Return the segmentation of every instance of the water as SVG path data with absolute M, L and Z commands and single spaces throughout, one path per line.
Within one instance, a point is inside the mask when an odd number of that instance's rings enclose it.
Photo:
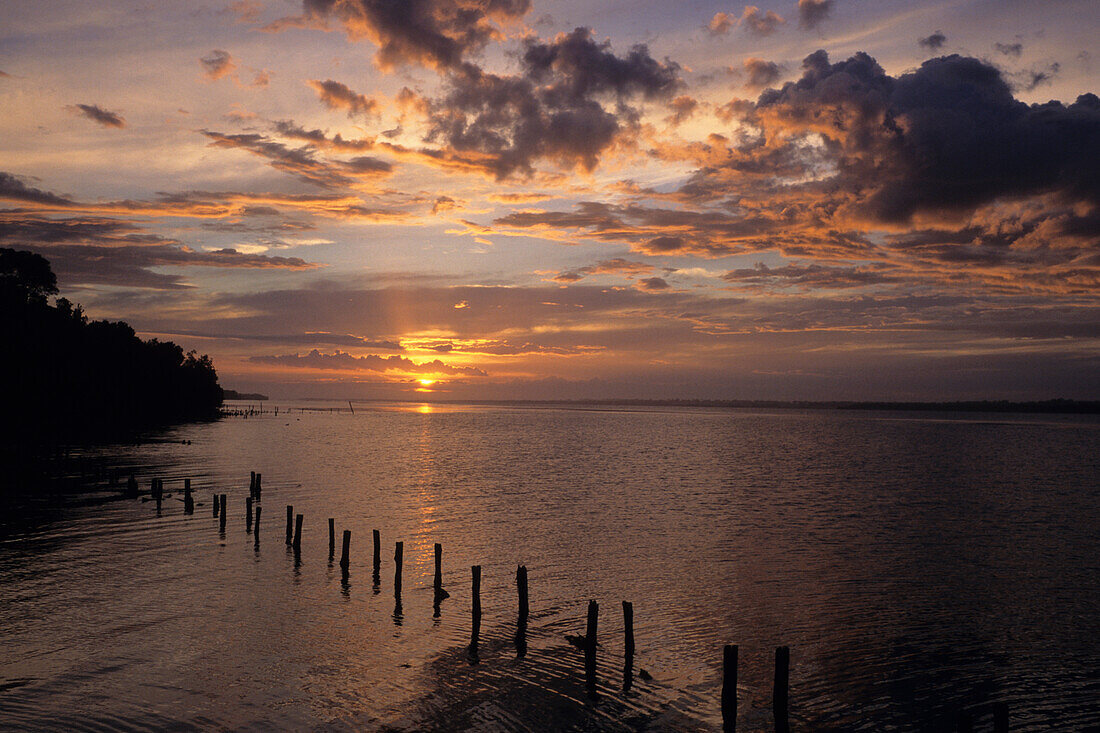
M 158 517 L 151 501 L 100 501 L 118 492 L 46 494 L 13 502 L 0 534 L 0 728 L 27 730 L 347 729 L 352 730 L 719 730 L 722 644 L 740 644 L 739 730 L 769 730 L 774 647 L 790 646 L 792 729 L 836 731 L 950 730 L 964 707 L 988 730 L 993 701 L 1009 702 L 1014 731 L 1100 729 L 1099 422 L 1093 417 L 1005 416 L 684 409 L 570 409 L 392 405 L 340 413 L 295 412 L 176 428 L 143 442 L 88 451 L 138 473 L 143 490 L 158 475 L 172 494 Z M 588 599 L 600 601 L 599 699 L 587 700 L 582 655 L 565 637 L 582 634 Z M 531 603 L 527 656 L 517 658 L 515 568 L 529 567 Z M 484 615 L 477 664 L 470 658 L 470 565 L 481 564 Z M 631 688 L 623 692 L 621 600 L 633 601 L 637 650 Z M 263 473 L 263 513 L 258 551 L 243 519 L 250 469 Z M 327 518 L 353 534 L 347 583 L 328 557 Z M 305 515 L 300 563 L 284 544 L 285 505 Z M 433 618 L 433 546 L 443 543 L 444 586 L 451 594 Z M 404 583 L 399 610 L 393 594 L 393 541 L 404 541 Z M 228 529 L 222 537 L 209 505 L 212 493 L 229 493 Z M 372 584 L 371 529 L 383 535 L 381 584 Z M 198 505 L 192 517 L 182 514 L 182 478 L 191 477 Z

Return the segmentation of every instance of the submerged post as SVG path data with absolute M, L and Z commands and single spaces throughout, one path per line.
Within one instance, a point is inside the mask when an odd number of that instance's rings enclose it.
M 775 657 L 775 667 L 773 687 L 773 712 L 777 733 L 787 733 L 789 726 L 788 708 L 789 700 L 789 647 L 781 646 L 776 648 Z
M 293 547 L 296 554 L 300 552 L 301 535 L 304 516 L 301 514 L 297 514 L 295 521 L 295 525 L 293 543 Z
M 293 520 L 294 514 L 292 505 L 286 505 L 286 533 L 285 542 L 288 546 L 292 544 Z
M 334 558 L 335 550 L 335 537 L 334 518 L 328 518 L 329 555 L 330 562 Z
M 481 566 L 477 565 L 471 567 L 472 583 L 472 625 L 470 649 L 471 653 L 476 655 L 478 646 L 480 632 L 482 611 L 480 594 L 481 588 Z
M 351 530 L 344 530 L 342 538 L 342 553 L 340 563 L 341 567 L 346 574 L 349 568 L 349 554 L 351 535 Z
M 725 645 L 723 651 L 723 678 L 721 696 L 721 707 L 723 722 L 723 732 L 730 733 L 736 730 L 737 703 L 738 645 Z
M 252 520 L 253 498 L 250 496 L 246 498 L 246 532 L 250 532 L 252 529 Z
M 587 612 L 587 622 L 585 642 L 585 664 L 586 686 L 589 697 L 596 697 L 596 655 L 598 620 L 598 603 L 594 600 L 589 600 Z

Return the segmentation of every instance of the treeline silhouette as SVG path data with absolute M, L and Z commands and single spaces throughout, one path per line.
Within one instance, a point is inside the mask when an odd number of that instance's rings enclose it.
M 57 294 L 56 278 L 44 256 L 0 247 L 0 339 L 6 355 L 0 362 L 0 382 L 6 395 L 1 413 L 9 439 L 60 439 L 94 432 L 100 434 L 180 421 L 215 417 L 224 395 L 209 356 L 186 352 L 172 341 L 141 340 L 126 322 L 90 321 L 80 307 L 61 297 L 51 307 L 47 298 Z

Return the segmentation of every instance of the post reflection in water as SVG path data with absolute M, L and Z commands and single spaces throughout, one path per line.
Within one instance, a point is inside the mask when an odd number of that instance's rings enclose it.
M 990 730 L 994 702 L 1010 703 L 1013 733 L 1097 728 L 1094 669 L 1100 641 L 1079 623 L 1100 604 L 1095 573 L 1095 455 L 1100 454 L 1100 428 L 1094 419 L 1006 416 L 961 419 L 892 414 L 685 410 L 582 410 L 438 406 L 422 409 L 356 408 L 355 415 L 310 411 L 290 423 L 259 417 L 175 428 L 153 441 L 93 449 L 122 475 L 192 477 L 196 487 L 226 486 L 234 506 L 244 506 L 240 476 L 261 468 L 278 532 L 283 503 L 310 517 L 335 517 L 341 529 L 363 538 L 374 528 L 408 547 L 404 587 L 390 599 L 352 591 L 349 568 L 303 561 L 325 553 L 326 532 L 303 535 L 299 554 L 260 553 L 259 505 L 251 536 L 186 517 L 176 501 L 156 507 L 100 486 L 94 504 L 78 494 L 44 502 L 12 500 L 20 529 L 5 524 L 0 545 L 0 716 L 12 730 L 126 728 L 500 730 L 721 730 L 722 645 L 740 645 L 738 731 L 772 731 L 773 651 L 790 646 L 790 730 L 951 730 L 965 708 L 978 730 Z M 587 599 L 605 608 L 596 666 L 600 703 L 586 702 L 584 660 L 567 637 L 583 632 Z M 468 567 L 482 566 L 483 621 L 474 631 Z M 432 566 L 436 543 L 447 550 L 437 578 L 458 604 L 442 615 Z M 640 646 L 628 654 L 627 619 L 615 612 L 629 598 Z M 532 571 L 529 616 L 519 569 Z M 232 654 L 226 652 L 226 628 L 210 618 L 232 622 Z M 188 634 L 150 634 L 169 624 L 188 629 Z

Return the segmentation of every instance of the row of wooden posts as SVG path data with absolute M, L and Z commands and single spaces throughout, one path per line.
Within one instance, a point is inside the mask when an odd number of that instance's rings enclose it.
M 776 733 L 789 733 L 789 685 L 790 651 L 786 645 L 775 649 L 772 706 Z M 735 731 L 737 714 L 738 645 L 726 645 L 723 650 L 723 677 L 721 693 L 721 709 L 724 731 Z M 599 605 L 596 600 L 590 600 L 587 609 L 586 633 L 582 640 L 587 694 L 593 698 L 597 697 L 597 644 Z M 526 633 L 529 611 L 528 574 L 526 566 L 519 565 L 515 579 L 518 597 L 518 620 L 515 640 L 518 657 L 526 654 Z M 471 640 L 468 649 L 471 663 L 477 663 L 482 612 L 481 605 L 481 565 L 471 566 L 472 601 Z M 262 475 L 252 471 L 249 496 L 246 500 L 246 531 L 253 534 L 255 547 L 259 547 L 260 535 Z M 632 684 L 635 649 L 633 605 L 630 601 L 622 601 L 625 640 L 623 690 L 628 691 Z M 292 505 L 286 505 L 286 544 L 299 560 L 304 515 L 295 513 Z M 434 543 L 434 616 L 440 616 L 440 602 L 450 595 L 442 586 L 442 544 Z M 394 589 L 397 609 L 401 608 L 403 542 L 397 541 L 394 553 L 395 568 Z M 994 733 L 1008 733 L 1009 715 L 1007 704 L 1000 701 L 993 706 Z M 227 513 L 227 494 L 213 494 L 212 515 L 219 520 L 220 532 L 226 529 Z M 345 583 L 349 574 L 351 531 L 344 529 L 342 535 L 340 566 Z M 380 583 L 381 554 L 380 530 L 373 529 L 373 581 L 376 586 Z M 973 717 L 966 711 L 959 714 L 956 733 L 973 733 Z M 193 514 L 194 504 L 190 479 L 184 479 L 184 514 Z M 159 514 L 163 496 L 163 480 L 152 478 L 151 493 Z M 335 518 L 328 518 L 329 562 L 335 558 Z M 131 475 L 128 482 L 128 492 L 137 493 L 136 479 Z

